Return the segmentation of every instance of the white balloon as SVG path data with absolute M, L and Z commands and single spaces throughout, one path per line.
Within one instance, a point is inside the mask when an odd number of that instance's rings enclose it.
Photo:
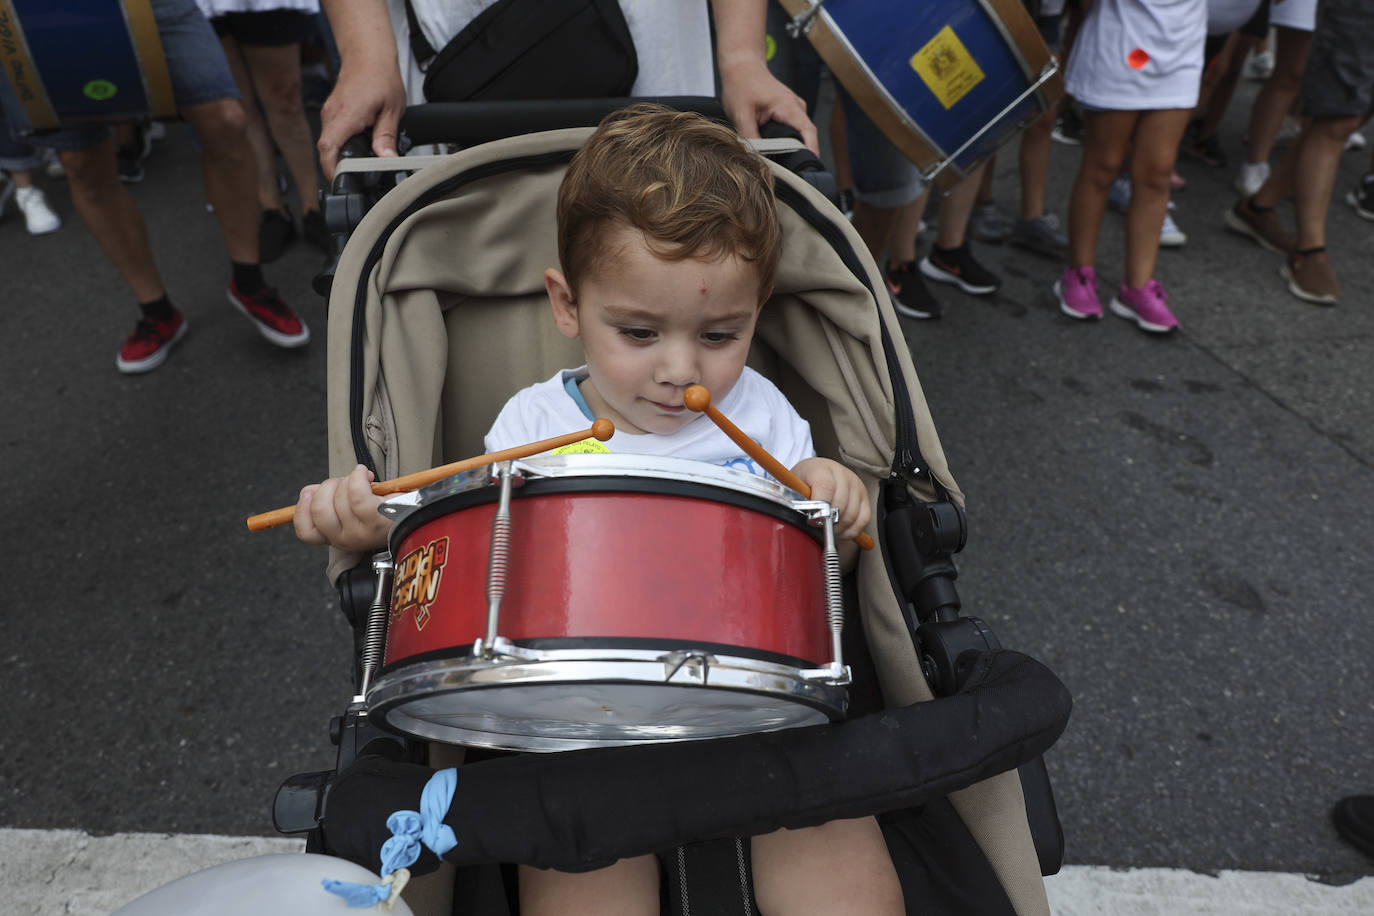
M 321 883 L 323 879 L 370 884 L 382 882 L 378 875 L 347 860 L 329 856 L 306 853 L 286 853 L 265 855 L 236 861 L 195 872 L 145 894 L 116 911 L 114 916 L 241 916 L 246 913 L 262 916 L 314 916 L 318 914 L 362 913 L 383 911 L 380 906 L 367 909 L 350 908 L 340 896 L 326 891 Z M 399 898 L 392 911 L 393 916 L 412 916 L 412 910 Z

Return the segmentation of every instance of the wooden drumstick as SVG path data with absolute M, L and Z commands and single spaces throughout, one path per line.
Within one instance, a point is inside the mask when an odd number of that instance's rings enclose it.
M 373 494 L 384 495 L 417 489 L 452 475 L 488 464 L 521 459 L 576 443 L 590 437 L 606 442 L 615 432 L 613 421 L 599 417 L 588 430 L 563 435 L 466 459 L 372 484 Z M 259 531 L 292 522 L 296 506 L 292 505 L 249 517 L 246 521 L 249 531 Z
M 789 469 L 784 466 L 753 439 L 738 428 L 715 407 L 710 403 L 710 392 L 703 385 L 692 385 L 684 393 L 684 404 L 688 409 L 705 414 L 733 441 L 743 449 L 747 455 L 764 467 L 775 479 L 809 499 L 811 495 L 811 488 Z M 861 532 L 853 539 L 863 550 L 871 550 L 875 543 L 867 533 Z

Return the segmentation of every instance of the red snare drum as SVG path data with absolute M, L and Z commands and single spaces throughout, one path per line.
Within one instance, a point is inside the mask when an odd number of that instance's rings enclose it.
M 390 541 L 395 570 L 383 663 L 366 696 L 373 721 L 408 735 L 450 743 L 535 751 L 718 737 L 813 724 L 842 719 L 847 702 L 827 622 L 825 572 L 821 542 L 798 494 L 762 477 L 698 462 L 600 454 L 551 456 L 513 463 L 503 591 L 492 614 L 488 576 L 500 577 L 502 549 L 491 549 L 500 493 L 489 468 L 461 474 L 384 507 L 399 519 Z

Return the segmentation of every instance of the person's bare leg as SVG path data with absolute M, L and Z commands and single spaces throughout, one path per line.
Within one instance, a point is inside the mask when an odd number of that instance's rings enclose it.
M 267 118 L 271 136 L 285 159 L 299 194 L 303 212 L 310 212 L 319 208 L 315 145 L 303 105 L 299 58 L 300 48 L 298 44 L 282 46 L 247 46 L 242 49 Z
M 1120 173 L 1139 113 L 1134 111 L 1085 111 L 1083 155 L 1071 194 L 1069 209 L 1070 267 L 1094 267 L 1097 241 L 1111 185 Z
M 838 190 L 852 190 L 854 185 L 847 144 L 847 136 L 843 106 L 837 102 L 833 105 L 828 127 L 830 143 L 834 160 L 835 179 Z
M 991 202 L 993 198 L 992 191 L 992 185 L 996 161 L 996 154 L 988 158 L 982 166 L 982 171 L 975 199 L 975 204 Z
M 916 260 L 916 241 L 923 216 L 929 200 L 931 187 L 928 183 L 916 199 L 900 209 L 893 227 L 888 248 L 890 261 L 893 265 L 908 264 Z
M 935 244 L 939 248 L 946 250 L 957 249 L 964 244 L 969 217 L 977 201 L 988 166 L 984 163 L 963 179 L 942 201 Z
M 1260 42 L 1257 37 L 1237 32 L 1233 34 L 1228 45 L 1229 55 L 1224 69 L 1220 68 L 1221 61 L 1216 62 L 1219 70 L 1205 113 L 1200 121 L 1198 133 L 1199 138 L 1206 138 L 1216 134 L 1233 97 L 1235 89 L 1242 75 L 1249 52 Z
M 1171 193 L 1170 178 L 1178 146 L 1192 113 L 1191 109 L 1169 109 L 1143 112 L 1138 120 L 1134 147 L 1131 158 L 1132 195 L 1126 216 L 1126 257 L 1125 284 L 1132 288 L 1141 290 L 1153 276 L 1159 247 L 1160 233 Z
M 589 872 L 571 873 L 519 866 L 519 901 L 521 916 L 600 916 L 613 913 L 619 916 L 659 916 L 659 871 L 656 856 L 647 855 L 618 861 L 610 866 Z
M 881 264 L 902 208 L 878 208 L 860 201 L 855 204 L 852 225 L 863 240 L 874 260 Z
M 145 223 L 133 198 L 118 177 L 114 141 L 108 138 L 95 146 L 81 151 L 60 151 L 59 156 L 67 175 L 71 200 L 82 221 L 140 303 L 155 302 L 163 297 L 165 290 L 151 251 Z
M 1359 126 L 1363 119 L 1357 116 L 1352 118 L 1338 117 L 1313 118 L 1301 137 L 1296 159 L 1294 198 L 1297 227 L 1297 247 L 1300 252 L 1326 246 L 1325 223 L 1344 145 L 1349 134 Z
M 183 108 L 180 113 L 192 126 L 201 144 L 203 178 L 206 195 L 220 224 L 229 257 L 234 263 L 258 264 L 258 231 L 257 166 L 246 132 L 243 107 L 237 99 L 223 99 Z
M 1297 178 L 1298 158 L 1304 139 L 1301 135 L 1296 142 L 1290 145 L 1278 164 L 1272 171 L 1262 186 L 1250 199 L 1253 205 L 1262 209 L 1272 209 L 1293 193 Z
M 9 173 L 14 183 L 17 188 L 28 188 L 33 186 L 31 170 L 16 170 Z
M 240 99 L 243 109 L 245 130 L 255 158 L 257 174 L 257 189 L 259 208 L 264 211 L 282 209 L 282 202 L 275 172 L 275 156 L 272 142 L 268 134 L 267 127 L 259 113 L 258 100 L 254 79 L 244 54 L 245 49 L 231 36 L 226 35 L 219 38 L 240 94 Z
M 1277 34 L 1274 72 L 1265 83 L 1252 106 L 1247 147 L 1247 162 L 1252 163 L 1267 162 L 1283 120 L 1297 98 L 1311 43 L 1312 33 L 1285 27 L 1277 27 Z
M 1022 132 L 1018 154 L 1018 168 L 1021 186 L 1020 220 L 1027 221 L 1045 214 L 1044 192 L 1052 143 L 1052 132 L 1059 106 L 1055 105 Z
M 903 916 L 906 912 L 901 885 L 875 818 L 840 820 L 801 830 L 782 830 L 752 839 L 751 849 L 755 897 L 763 914 L 820 913 L 860 913 L 869 916 Z

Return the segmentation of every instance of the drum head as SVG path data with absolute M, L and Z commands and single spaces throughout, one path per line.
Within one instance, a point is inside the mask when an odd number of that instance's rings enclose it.
M 370 716 L 379 724 L 402 734 L 447 743 L 520 751 L 556 751 L 671 741 L 711 739 L 831 722 L 842 718 L 846 705 L 845 688 L 809 676 L 798 668 L 752 658 L 635 650 L 611 652 L 599 658 L 587 650 L 541 650 L 538 658 L 489 662 L 469 657 L 425 661 L 399 667 L 383 675 L 369 693 Z

